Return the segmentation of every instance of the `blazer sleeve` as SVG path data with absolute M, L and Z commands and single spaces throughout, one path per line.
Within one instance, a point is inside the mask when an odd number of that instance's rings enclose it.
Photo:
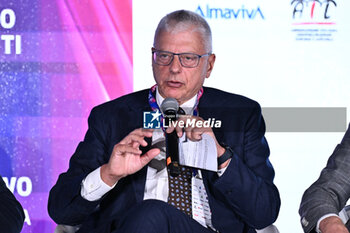
M 299 211 L 301 218 L 301 222 L 304 232 L 314 232 L 318 220 L 323 216 L 330 213 L 338 214 L 345 205 L 350 196 L 350 131 L 348 128 L 347 132 L 342 141 L 335 149 L 333 153 L 330 157 L 325 168 L 321 172 L 320 176 L 316 182 L 315 182 L 307 189 L 303 195 Z
M 81 184 L 83 179 L 91 172 L 108 161 L 109 156 L 107 151 L 105 135 L 107 134 L 101 113 L 93 109 L 88 120 L 88 130 L 85 136 L 84 141 L 80 142 L 75 152 L 71 158 L 67 172 L 61 174 L 56 183 L 50 191 L 48 203 L 48 211 L 50 216 L 57 224 L 76 225 L 80 224 L 90 215 L 94 212 L 102 200 L 92 201 L 88 201 L 81 196 Z
M 261 229 L 270 225 L 276 220 L 279 212 L 280 204 L 280 197 L 277 187 L 273 184 L 274 174 L 274 170 L 269 160 L 269 148 L 266 140 L 264 136 L 265 132 L 265 124 L 261 112 L 260 106 L 256 103 L 248 115 L 247 120 L 243 123 L 242 132 L 238 133 L 243 137 L 239 146 L 241 149 L 233 148 L 235 153 L 223 175 L 214 182 L 214 189 L 217 190 L 217 198 L 224 199 L 228 206 L 246 223 L 252 228 L 257 229 Z M 227 137 L 225 144 L 232 146 L 232 137 Z
M 23 226 L 24 220 L 24 214 L 23 209 L 21 205 L 16 199 L 9 189 L 8 190 L 1 176 L 0 177 L 0 222 L 1 230 L 2 232 L 15 233 L 19 233 L 21 230 Z

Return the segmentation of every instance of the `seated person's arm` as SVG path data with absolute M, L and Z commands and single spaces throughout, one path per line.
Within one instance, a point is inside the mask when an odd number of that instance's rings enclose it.
M 265 130 L 265 125 L 261 113 L 260 105 L 256 104 L 251 110 L 246 124 L 244 138 L 241 146 L 242 150 L 237 150 L 231 146 L 235 153 L 232 159 L 228 160 L 227 166 L 224 173 L 211 185 L 214 191 L 215 198 L 222 199 L 221 193 L 224 195 L 224 202 L 236 213 L 242 217 L 247 224 L 256 229 L 261 229 L 270 225 L 275 221 L 278 215 L 280 204 L 279 192 L 273 183 L 274 171 L 272 166 L 269 161 L 269 150 L 268 145 L 264 136 Z M 223 141 L 229 147 L 231 143 L 229 137 L 227 141 Z
M 52 219 L 58 224 L 73 225 L 81 224 L 84 220 L 96 210 L 102 200 L 102 196 L 110 190 L 105 184 L 112 187 L 116 184 L 119 179 L 135 172 L 140 169 L 159 153 L 159 149 L 152 149 L 141 156 L 134 156 L 129 153 L 135 153 L 141 155 L 141 150 L 139 150 L 139 145 L 144 146 L 148 144 L 142 138 L 152 136 L 152 132 L 147 132 L 139 130 L 134 130 L 128 135 L 115 145 L 111 145 L 106 146 L 106 137 L 105 133 L 108 126 L 103 123 L 103 115 L 97 113 L 93 110 L 90 115 L 89 120 L 89 128 L 85 136 L 84 141 L 80 143 L 71 159 L 69 168 L 66 173 L 61 174 L 55 186 L 51 189 L 49 198 L 48 207 L 49 213 Z M 134 159 L 129 161 L 132 167 L 125 166 L 122 160 L 128 156 Z M 100 183 L 90 189 L 89 185 L 93 184 L 96 180 Z M 93 181 L 86 185 L 85 181 L 90 180 L 91 176 L 94 176 Z M 113 147 L 113 152 L 110 154 L 109 150 L 109 146 Z M 130 144 L 136 145 L 133 148 Z M 135 158 L 140 160 L 136 162 Z M 100 167 L 100 173 L 97 171 Z M 99 180 L 103 180 L 104 184 Z M 122 170 L 121 166 L 124 166 Z
M 310 186 L 305 192 L 302 199 L 299 211 L 301 218 L 302 226 L 305 232 L 309 232 L 316 230 L 317 224 L 321 217 L 330 214 L 337 215 L 345 205 L 350 196 L 350 130 L 348 130 L 341 143 L 335 149 L 328 161 L 326 168 L 323 169 L 320 176 L 317 181 Z M 327 229 L 330 225 L 330 223 L 341 223 L 332 218 L 325 221 Z M 320 224 L 320 228 L 321 232 L 324 223 Z
M 24 220 L 24 214 L 23 209 L 21 205 L 16 199 L 12 193 L 7 188 L 1 176 L 0 177 L 0 226 L 1 232 L 13 233 L 17 233 L 20 232 L 23 226 Z

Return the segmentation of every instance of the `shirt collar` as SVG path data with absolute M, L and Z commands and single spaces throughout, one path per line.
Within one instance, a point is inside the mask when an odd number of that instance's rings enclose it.
M 193 113 L 193 109 L 196 103 L 197 97 L 197 95 L 196 95 L 181 105 L 180 106 L 186 113 L 188 115 L 192 115 Z M 156 100 L 159 108 L 164 100 L 164 99 L 160 94 L 157 86 L 156 91 Z

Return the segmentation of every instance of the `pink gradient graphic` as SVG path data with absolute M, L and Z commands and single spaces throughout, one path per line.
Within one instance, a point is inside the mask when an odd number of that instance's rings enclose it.
M 124 94 L 132 91 L 132 77 L 133 73 L 132 68 L 132 17 L 131 0 L 127 1 L 118 0 L 120 1 L 105 0 L 103 1 L 87 1 L 83 4 L 79 1 L 59 1 L 58 4 L 61 16 L 64 24 L 68 29 L 67 38 L 71 43 L 72 53 L 79 68 L 81 83 L 83 84 L 84 96 L 88 99 L 95 105 L 120 96 Z
M 22 233 L 53 232 L 56 225 L 49 217 L 47 211 L 47 203 L 49 191 L 56 182 L 59 174 L 67 170 L 70 158 L 87 130 L 87 118 L 91 110 L 95 106 L 129 93 L 133 91 L 132 16 L 132 0 L 103 0 L 99 1 L 77 0 L 34 0 L 30 1 L 0 0 L 1 6 L 5 8 L 12 8 L 16 14 L 16 28 L 9 32 L 21 35 L 23 42 L 21 55 L 0 56 L 3 60 L 0 83 L 3 90 L 0 94 L 2 113 L 0 120 L 0 166 L 0 174 L 9 179 L 13 178 L 28 177 L 32 188 L 28 196 L 22 196 L 16 187 L 13 191 L 30 217 L 30 224 L 25 221 Z M 26 185 L 19 188 L 27 189 Z

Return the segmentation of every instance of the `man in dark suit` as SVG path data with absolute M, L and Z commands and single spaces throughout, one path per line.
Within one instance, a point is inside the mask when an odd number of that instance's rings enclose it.
M 0 232 L 3 233 L 16 233 L 20 232 L 23 226 L 24 220 L 24 214 L 23 209 L 21 205 L 16 199 L 9 189 L 6 186 L 1 176 L 0 177 Z
M 203 88 L 204 79 L 210 76 L 216 58 L 212 52 L 211 33 L 209 26 L 202 17 L 192 12 L 181 10 L 167 15 L 160 22 L 156 31 L 152 51 L 152 66 L 156 85 L 150 89 L 130 94 L 96 107 L 92 111 L 89 118 L 89 128 L 85 137 L 70 160 L 70 167 L 66 173 L 61 174 L 56 184 L 51 190 L 48 207 L 50 215 L 58 224 L 81 225 L 79 232 L 220 232 L 233 233 L 254 232 L 271 224 L 276 220 L 280 206 L 279 192 L 273 183 L 274 171 L 269 161 L 269 148 L 264 136 L 265 126 L 258 103 L 247 98 L 211 88 Z M 162 130 L 143 130 L 143 112 L 159 109 L 162 102 L 167 97 L 175 98 L 180 106 L 184 108 L 188 117 L 197 123 L 212 118 L 222 121 L 221 127 L 216 128 L 193 126 L 182 129 L 169 127 L 167 133 L 176 130 L 180 138 L 184 133 L 190 141 L 200 141 L 205 134 L 209 135 L 215 144 L 217 152 L 218 172 L 191 168 L 183 180 L 188 184 L 192 182 L 192 192 L 195 184 L 198 189 L 203 190 L 198 201 L 207 209 L 202 215 L 195 214 L 199 207 L 194 202 L 184 209 L 186 200 L 176 208 L 167 203 L 170 199 L 171 176 L 165 167 L 164 134 Z M 193 193 L 188 198 L 196 198 Z M 190 169 L 183 166 L 183 170 Z
M 320 176 L 317 181 L 310 186 L 305 192 L 302 199 L 299 211 L 303 228 L 305 232 L 339 233 L 348 233 L 349 226 L 346 227 L 338 214 L 344 207 L 350 196 L 350 124 L 348 129 L 340 144 L 335 149 L 328 161 L 326 168 L 323 169 Z

